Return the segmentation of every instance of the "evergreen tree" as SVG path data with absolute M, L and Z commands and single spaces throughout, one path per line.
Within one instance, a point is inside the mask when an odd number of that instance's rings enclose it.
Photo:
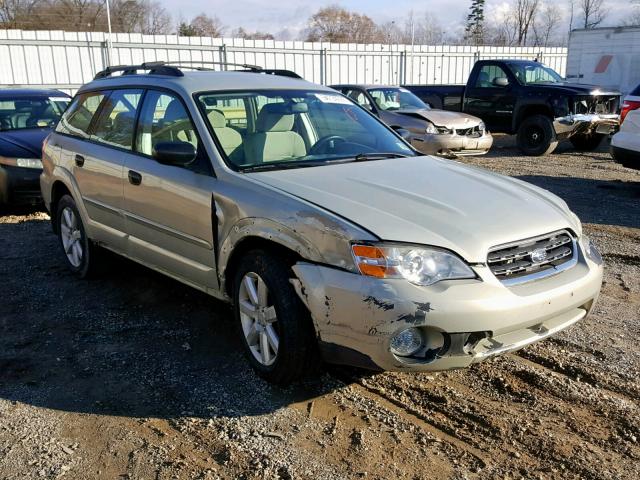
M 470 8 L 470 12 L 467 17 L 467 21 L 465 29 L 465 39 L 471 41 L 476 46 L 484 43 L 484 16 L 485 0 L 472 0 Z

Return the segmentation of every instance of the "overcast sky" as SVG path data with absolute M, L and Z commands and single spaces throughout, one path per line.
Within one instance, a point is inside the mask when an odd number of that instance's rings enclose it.
M 337 4 L 351 10 L 367 14 L 379 23 L 404 18 L 411 9 L 418 15 L 422 12 L 428 11 L 445 27 L 452 30 L 460 27 L 466 15 L 471 0 L 346 0 L 338 1 L 320 0 L 159 0 L 175 17 L 187 20 L 202 12 L 218 16 L 227 28 L 227 34 L 233 29 L 241 26 L 250 31 L 260 30 L 276 34 L 280 37 L 296 38 L 300 31 L 304 29 L 308 18 L 319 9 L 328 5 Z M 609 14 L 606 25 L 618 25 L 629 12 L 631 0 L 605 0 Z M 509 3 L 504 0 L 486 0 L 487 16 Z M 569 0 L 545 0 L 554 2 L 565 10 L 568 26 L 568 10 Z

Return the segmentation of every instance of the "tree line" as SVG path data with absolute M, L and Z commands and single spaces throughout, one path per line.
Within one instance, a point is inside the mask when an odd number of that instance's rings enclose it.
M 347 43 L 458 44 L 521 46 L 547 46 L 564 44 L 570 28 L 595 28 L 604 22 L 609 12 L 605 0 L 508 0 L 499 7 L 487 12 L 485 0 L 471 0 L 468 15 L 459 23 L 465 27 L 457 30 L 445 27 L 434 13 L 409 11 L 404 18 L 378 23 L 365 14 L 348 10 L 337 5 L 321 8 L 307 20 L 306 28 L 299 35 L 299 40 Z M 202 13 L 189 20 L 173 17 L 158 0 L 110 0 L 111 27 L 113 32 L 152 34 L 175 34 L 186 36 L 232 37 L 250 39 L 274 40 L 274 34 L 267 32 L 250 32 L 241 27 L 231 29 L 217 17 Z M 82 31 L 107 31 L 106 0 L 0 0 L 0 28 Z M 632 0 L 637 8 L 627 22 L 640 25 L 640 0 Z

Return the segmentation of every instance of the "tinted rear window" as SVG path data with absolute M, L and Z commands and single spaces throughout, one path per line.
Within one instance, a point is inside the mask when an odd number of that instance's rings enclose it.
M 640 96 L 640 85 L 638 85 L 630 94 L 634 96 Z

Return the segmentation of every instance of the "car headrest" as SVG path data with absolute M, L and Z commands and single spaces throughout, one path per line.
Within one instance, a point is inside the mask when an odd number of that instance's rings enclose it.
M 213 109 L 215 110 L 211 110 L 206 114 L 210 122 L 211 126 L 215 129 L 219 128 L 223 128 L 227 126 L 226 118 L 223 112 Z
M 290 107 L 285 104 L 279 103 L 265 104 L 259 113 L 256 127 L 259 132 L 282 132 L 289 131 L 293 128 L 294 122 L 294 114 Z
M 174 99 L 168 105 L 165 111 L 163 119 L 164 122 L 175 122 L 175 121 L 187 119 L 188 117 L 182 104 L 178 100 Z

